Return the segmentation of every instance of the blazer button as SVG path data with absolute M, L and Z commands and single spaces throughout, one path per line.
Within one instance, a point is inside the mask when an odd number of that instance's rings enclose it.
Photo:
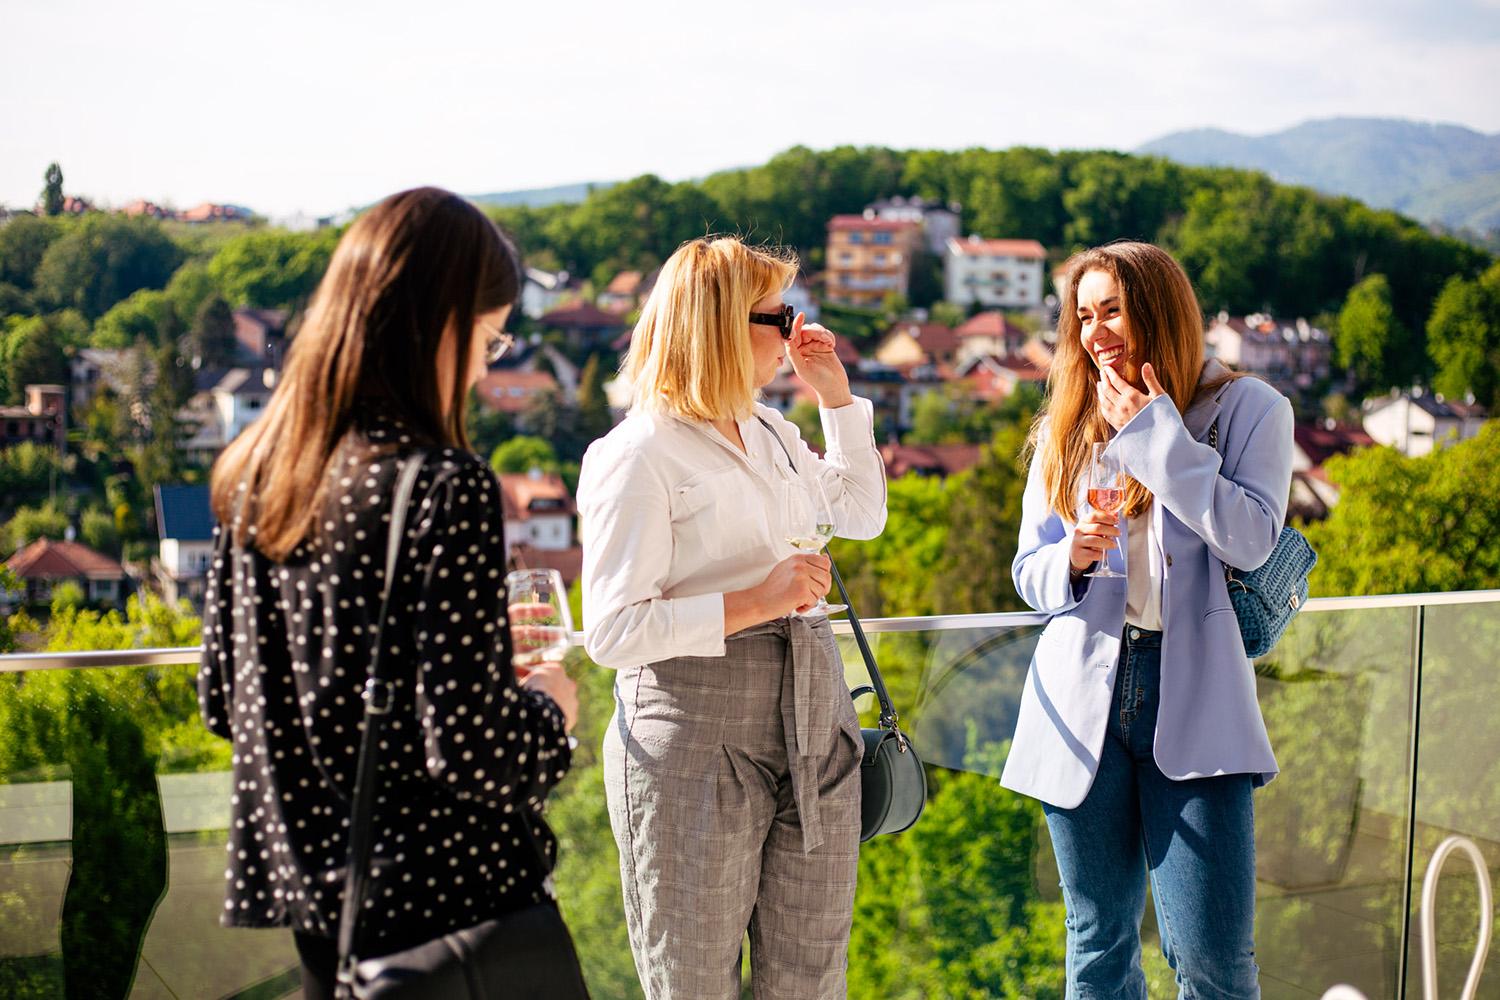
M 1171 567 L 1173 563 L 1171 554 L 1167 554 L 1166 559 L 1166 563 L 1167 567 Z

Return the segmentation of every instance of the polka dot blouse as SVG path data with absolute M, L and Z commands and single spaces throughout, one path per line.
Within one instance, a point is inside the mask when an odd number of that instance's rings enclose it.
M 505 615 L 502 515 L 498 481 L 478 456 L 449 449 L 429 451 L 410 504 L 384 638 L 387 674 L 395 678 L 395 707 L 386 722 L 375 811 L 372 874 L 361 935 L 371 950 L 396 950 L 545 898 L 555 841 L 540 817 L 543 797 L 565 775 L 570 759 L 561 711 L 549 697 L 514 685 Z M 224 924 L 286 927 L 334 938 L 341 902 L 365 682 L 375 642 L 390 516 L 401 452 L 411 450 L 412 438 L 398 421 L 383 419 L 346 437 L 337 454 L 321 531 L 278 564 L 218 533 L 207 583 L 199 693 L 203 720 L 212 731 L 233 741 L 233 786 Z

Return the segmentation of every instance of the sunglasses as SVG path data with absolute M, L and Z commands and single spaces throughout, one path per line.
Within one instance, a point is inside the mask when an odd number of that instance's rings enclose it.
M 785 303 L 779 312 L 773 313 L 759 313 L 753 312 L 749 314 L 749 321 L 753 324 L 760 324 L 777 327 L 783 340 L 790 339 L 793 328 L 793 323 L 796 313 L 794 306 Z

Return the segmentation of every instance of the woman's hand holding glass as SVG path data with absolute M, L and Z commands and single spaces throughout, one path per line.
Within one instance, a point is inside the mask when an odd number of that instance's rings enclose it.
M 811 554 L 822 552 L 835 533 L 834 512 L 822 484 L 815 479 L 810 485 L 799 479 L 790 479 L 778 485 L 781 521 L 786 533 L 785 541 L 800 552 Z M 823 616 L 846 610 L 846 605 L 829 605 L 824 597 L 831 579 L 831 571 L 811 607 L 798 606 L 793 614 L 805 617 Z M 823 560 L 831 567 L 831 561 Z
M 562 667 L 562 661 L 571 644 L 572 622 L 566 589 L 557 570 L 517 570 L 507 575 L 508 615 L 512 644 L 512 665 L 519 684 L 542 692 L 556 702 L 564 714 L 566 727 L 570 731 L 576 723 L 578 711 L 576 685 Z

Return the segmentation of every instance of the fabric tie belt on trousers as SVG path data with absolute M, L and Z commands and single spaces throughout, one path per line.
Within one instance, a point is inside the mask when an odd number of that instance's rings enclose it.
M 816 626 L 830 627 L 826 618 L 813 619 L 791 616 L 753 626 L 731 636 L 729 641 L 772 635 L 785 640 L 783 692 L 787 691 L 786 676 L 792 677 L 792 699 L 782 698 L 781 710 L 790 777 L 802 831 L 804 853 L 810 853 L 824 843 L 819 805 L 820 763 L 830 754 L 836 734 L 839 698 L 848 696 L 841 671 L 825 667 L 824 644 Z

